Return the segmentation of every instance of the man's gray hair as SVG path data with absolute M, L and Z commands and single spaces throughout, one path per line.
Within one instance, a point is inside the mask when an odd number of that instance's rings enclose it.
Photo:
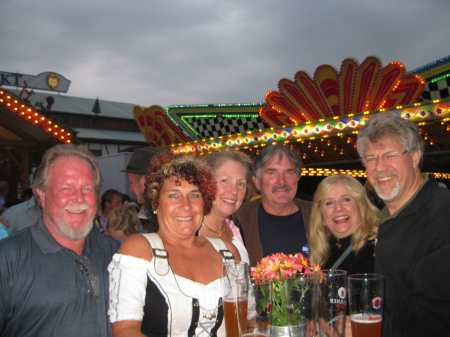
M 388 139 L 398 140 L 405 150 L 409 153 L 413 153 L 420 150 L 421 154 L 420 162 L 422 162 L 424 151 L 424 143 L 420 135 L 420 131 L 416 123 L 410 121 L 403 118 L 398 115 L 391 112 L 381 112 L 370 117 L 369 121 L 359 130 L 357 141 L 357 150 L 360 157 L 366 156 L 364 151 L 367 144 L 367 142 L 376 143 Z
M 261 151 L 260 151 L 253 161 L 252 166 L 251 165 L 253 175 L 259 180 L 261 173 L 261 169 L 267 165 L 275 156 L 278 156 L 278 160 L 281 161 L 284 154 L 290 161 L 291 161 L 298 177 L 302 176 L 301 175 L 301 171 L 303 164 L 301 158 L 296 151 L 286 146 L 277 144 L 266 147 Z
M 92 167 L 95 179 L 95 191 L 98 205 L 100 202 L 100 194 L 103 182 L 98 166 L 97 158 L 85 147 L 81 145 L 67 144 L 60 144 L 62 145 L 57 145 L 47 150 L 43 157 L 41 162 L 38 167 L 36 176 L 34 180 L 34 188 L 42 191 L 47 195 L 49 184 L 49 171 L 54 160 L 60 157 L 77 157 L 84 160 Z M 42 211 L 42 205 L 38 194 L 35 192 L 35 202 L 38 208 Z

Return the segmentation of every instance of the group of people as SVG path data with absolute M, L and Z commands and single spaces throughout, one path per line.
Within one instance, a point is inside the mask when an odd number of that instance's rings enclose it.
M 144 149 L 136 150 L 124 172 L 128 174 L 130 189 L 136 196 L 139 207 L 114 204 L 114 194 L 98 208 L 102 179 L 95 159 L 83 146 L 59 145 L 47 151 L 38 169 L 34 184 L 36 204 L 42 215 L 34 225 L 0 242 L 0 336 L 225 336 L 220 280 L 221 261 L 244 261 L 253 267 L 264 256 L 280 252 L 291 254 L 301 252 L 324 269 L 344 269 L 350 274 L 375 272 L 385 276 L 383 336 L 413 336 L 444 335 L 450 328 L 450 297 L 446 280 L 450 279 L 450 191 L 439 186 L 434 177 L 419 172 L 424 150 L 417 125 L 391 113 L 378 113 L 359 129 L 357 149 L 367 173 L 367 180 L 386 205 L 380 212 L 369 199 L 365 189 L 357 179 L 342 174 L 326 177 L 319 185 L 311 202 L 295 198 L 302 167 L 301 158 L 295 151 L 282 145 L 270 145 L 260 151 L 252 161 L 243 153 L 231 151 L 214 152 L 203 158 Z M 108 220 L 96 230 L 92 230 L 100 215 Z M 118 228 L 123 230 L 121 238 L 111 234 Z M 120 228 L 107 225 L 110 220 L 122 224 Z M 134 216 L 127 218 L 123 209 L 129 209 Z M 140 229 L 141 223 L 146 223 L 147 233 Z

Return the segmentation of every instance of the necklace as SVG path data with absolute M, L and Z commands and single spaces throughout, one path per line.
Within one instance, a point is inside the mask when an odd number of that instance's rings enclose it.
M 217 231 L 213 230 L 207 226 L 207 225 L 202 222 L 202 226 L 203 226 L 208 230 L 217 235 L 218 235 L 220 238 L 222 234 L 222 230 Z
M 341 247 L 340 239 L 338 237 L 336 244 L 334 245 L 338 246 L 336 247 L 340 249 Z

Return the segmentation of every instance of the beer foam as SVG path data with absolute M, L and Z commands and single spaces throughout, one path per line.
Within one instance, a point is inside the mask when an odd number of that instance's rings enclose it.
M 368 324 L 381 322 L 382 321 L 382 317 L 380 316 L 369 316 L 360 314 L 356 314 L 351 316 L 351 321 L 358 323 L 364 323 Z

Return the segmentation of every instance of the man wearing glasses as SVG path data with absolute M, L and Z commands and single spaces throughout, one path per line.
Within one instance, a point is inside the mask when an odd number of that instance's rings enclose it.
M 367 178 L 386 205 L 380 215 L 380 223 L 375 251 L 375 273 L 382 274 L 385 278 L 385 297 L 383 321 L 383 336 L 432 336 L 447 335 L 450 330 L 450 289 L 448 280 L 450 280 L 450 191 L 439 186 L 434 177 L 421 173 L 420 168 L 424 152 L 424 146 L 417 124 L 390 113 L 379 113 L 370 118 L 367 124 L 360 129 L 358 136 L 357 149 L 367 173 Z
M 92 230 L 102 183 L 102 179 L 95 158 L 84 146 L 68 145 L 57 145 L 46 152 L 38 168 L 38 172 L 34 181 L 36 204 L 43 212 L 36 224 L 2 241 L 0 245 L 0 336 L 111 336 L 111 329 L 107 313 L 108 305 L 108 276 L 107 267 L 119 245 L 117 241 L 105 235 Z

